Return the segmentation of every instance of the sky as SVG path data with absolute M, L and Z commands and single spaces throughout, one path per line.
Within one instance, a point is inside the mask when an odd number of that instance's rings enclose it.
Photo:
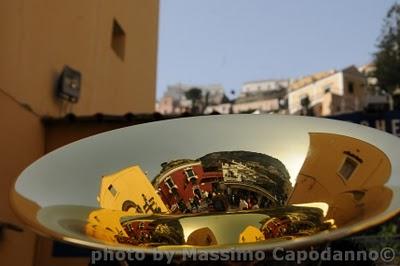
M 296 78 L 317 72 L 333 69 L 341 69 L 353 64 L 358 65 L 369 63 L 372 59 L 381 30 L 386 12 L 396 0 L 337 0 L 333 1 L 321 0 L 276 0 L 160 0 L 157 82 L 157 99 L 161 98 L 167 86 L 181 82 L 196 85 L 221 84 L 229 96 L 231 90 L 239 91 L 244 82 L 256 80 L 287 78 Z

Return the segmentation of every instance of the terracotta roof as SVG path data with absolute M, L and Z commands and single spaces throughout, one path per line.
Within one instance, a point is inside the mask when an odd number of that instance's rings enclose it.
M 330 70 L 328 71 L 320 72 L 301 78 L 296 80 L 292 83 L 289 86 L 289 91 L 293 91 L 301 88 L 317 81 L 323 79 L 336 73 L 338 72 L 335 70 Z

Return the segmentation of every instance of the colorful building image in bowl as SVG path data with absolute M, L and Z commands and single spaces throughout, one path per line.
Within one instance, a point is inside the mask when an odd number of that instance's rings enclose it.
M 316 234 L 325 230 L 330 230 L 354 223 L 380 213 L 388 208 L 393 192 L 385 184 L 391 174 L 391 164 L 385 153 L 373 145 L 351 137 L 331 133 L 311 132 L 309 136 L 309 146 L 308 151 L 293 188 L 286 167 L 280 160 L 264 154 L 247 151 L 226 151 L 210 153 L 198 159 L 178 159 L 162 163 L 161 170 L 151 183 L 139 166 L 132 166 L 102 178 L 98 200 L 102 209 L 92 212 L 88 218 L 86 232 L 90 236 L 109 242 L 150 247 L 176 245 L 209 246 L 231 244 L 241 244 L 265 241 L 283 241 Z
M 163 201 L 173 213 L 190 213 L 216 211 L 236 211 L 271 207 L 283 205 L 291 190 L 290 177 L 285 167 L 279 160 L 263 154 L 245 151 L 232 151 L 228 152 L 217 152 L 208 154 L 197 160 L 180 159 L 161 164 L 163 168 L 153 181 L 153 184 Z

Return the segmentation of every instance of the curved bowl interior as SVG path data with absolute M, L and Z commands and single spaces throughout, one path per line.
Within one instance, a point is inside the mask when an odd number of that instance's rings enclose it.
M 111 131 L 78 141 L 47 154 L 23 171 L 16 182 L 12 194 L 13 206 L 22 219 L 39 233 L 64 241 L 95 248 L 105 247 L 123 250 L 143 250 L 149 252 L 162 249 L 180 251 L 186 248 L 213 250 L 230 248 L 245 249 L 268 249 L 276 247 L 296 247 L 340 238 L 382 222 L 396 214 L 400 207 L 400 141 L 396 137 L 377 130 L 354 124 L 317 118 L 269 115 L 228 115 L 178 119 L 145 124 Z

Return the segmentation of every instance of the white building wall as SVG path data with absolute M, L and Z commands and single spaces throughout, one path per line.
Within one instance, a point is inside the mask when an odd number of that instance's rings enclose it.
M 247 93 L 253 93 L 261 91 L 271 91 L 280 89 L 280 86 L 284 87 L 288 87 L 289 83 L 289 80 L 267 80 L 263 81 L 259 81 L 244 83 L 241 89 L 241 95 L 245 95 Z
M 290 114 L 296 113 L 302 109 L 301 102 L 302 97 L 308 96 L 311 102 L 311 106 L 322 102 L 325 94 L 325 90 L 329 88 L 330 92 L 340 95 L 343 95 L 343 75 L 341 71 L 337 73 L 323 79 L 319 80 L 294 91 L 290 91 L 288 95 L 288 108 Z

